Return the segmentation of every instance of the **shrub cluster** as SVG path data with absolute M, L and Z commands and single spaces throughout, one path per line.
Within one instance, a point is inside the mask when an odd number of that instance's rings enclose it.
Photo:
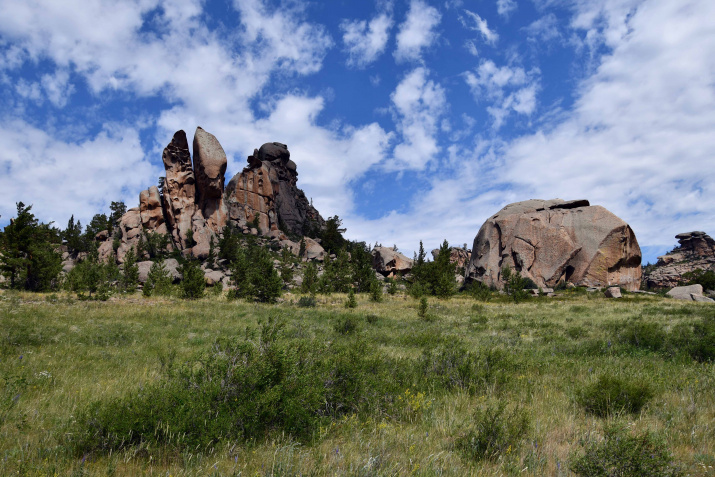
M 528 414 L 522 409 L 517 407 L 508 412 L 505 402 L 501 402 L 495 405 L 489 404 L 476 410 L 473 416 L 471 425 L 467 431 L 457 439 L 456 446 L 464 456 L 473 461 L 495 460 L 502 455 L 516 451 L 522 439 L 526 436 L 530 429 L 530 420 Z
M 603 374 L 593 382 L 587 385 L 578 393 L 577 401 L 587 412 L 600 417 L 606 417 L 622 413 L 638 413 L 653 396 L 653 391 L 647 383 L 635 380 L 628 380 L 607 374 Z
M 651 433 L 646 432 L 632 435 L 622 426 L 616 424 L 606 425 L 604 432 L 604 439 L 600 441 L 592 441 L 585 446 L 584 453 L 580 455 L 573 455 L 570 460 L 570 469 L 578 475 L 589 477 L 607 477 L 611 476 L 634 477 L 674 477 L 682 474 L 663 440 Z

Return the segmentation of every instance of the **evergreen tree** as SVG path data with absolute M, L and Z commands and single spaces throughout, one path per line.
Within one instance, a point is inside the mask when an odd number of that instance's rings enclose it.
M 306 246 L 305 237 L 303 237 L 302 239 L 301 237 L 299 252 L 298 256 L 301 260 L 302 259 L 305 257 L 306 253 Z
M 252 297 L 259 302 L 272 303 L 280 296 L 282 287 L 282 280 L 273 266 L 273 262 L 272 258 L 266 249 L 262 247 L 256 247 L 252 256 L 252 266 L 250 272 L 250 278 L 252 285 Z
M 181 284 L 184 299 L 197 299 L 203 297 L 206 285 L 203 270 L 201 270 L 198 260 L 188 259 L 180 266 L 180 272 L 183 278 Z
M 285 286 L 287 286 L 291 284 L 293 280 L 294 272 L 291 266 L 293 261 L 293 255 L 288 247 L 284 247 L 281 252 L 280 276 Z
M 224 228 L 218 244 L 220 250 L 218 255 L 219 259 L 227 260 L 230 264 L 234 260 L 240 248 L 240 243 L 238 234 L 234 232 L 233 228 L 227 224 Z
M 301 287 L 301 291 L 304 293 L 308 293 L 313 294 L 317 291 L 318 277 L 317 269 L 316 265 L 312 261 L 304 268 L 303 277 L 303 281 Z
M 32 207 L 19 202 L 17 206 L 17 217 L 11 221 L 0 238 L 0 270 L 10 283 L 10 287 L 38 291 L 47 290 L 55 286 L 57 279 L 62 267 L 61 262 L 61 256 L 55 249 L 53 243 L 58 240 L 49 224 L 41 224 L 30 211 Z
M 127 209 L 125 204 L 121 201 L 118 202 L 112 201 L 110 207 L 111 213 L 109 217 L 108 228 L 110 234 L 113 234 L 114 229 L 118 227 L 122 216 L 126 213 Z
M 346 302 L 345 305 L 346 308 L 356 308 L 358 306 L 355 294 L 353 287 L 352 289 L 351 287 L 348 293 L 348 297 Z
M 370 285 L 370 297 L 371 301 L 376 302 L 381 302 L 383 297 L 382 288 L 382 284 L 375 278 Z
M 127 252 L 124 258 L 124 268 L 121 282 L 124 290 L 130 293 L 133 293 L 137 287 L 139 279 L 139 269 L 137 263 L 137 257 L 133 246 Z
M 143 293 L 144 296 L 161 295 L 169 295 L 171 291 L 172 278 L 169 271 L 165 267 L 163 259 L 161 259 L 153 263 L 148 274 L 147 282 L 144 284 Z
M 336 215 L 327 220 L 321 236 L 321 246 L 330 254 L 336 254 L 339 250 L 345 246 L 346 241 L 341 234 L 345 233 L 346 229 L 341 227 L 343 221 Z
M 351 270 L 352 274 L 351 281 L 356 287 L 358 292 L 369 292 L 371 281 L 375 280 L 375 272 L 372 266 L 372 256 L 368 248 L 364 242 L 354 242 L 350 248 L 351 258 Z
M 450 249 L 447 240 L 444 241 L 440 248 L 437 256 L 433 265 L 433 273 L 431 277 L 431 287 L 435 295 L 441 298 L 450 298 L 456 291 L 456 285 L 455 276 L 456 264 L 450 261 Z

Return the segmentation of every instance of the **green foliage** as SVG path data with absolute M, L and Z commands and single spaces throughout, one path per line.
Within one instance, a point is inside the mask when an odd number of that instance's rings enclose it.
M 355 308 L 358 306 L 354 290 L 350 288 L 347 299 L 345 303 L 345 307 L 348 308 Z
M 113 230 L 118 227 L 122 216 L 126 213 L 127 209 L 126 205 L 121 201 L 118 202 L 112 201 L 110 207 L 111 213 L 109 217 L 109 230 L 113 235 Z
M 186 248 L 190 248 L 195 247 L 196 243 L 193 237 L 194 234 L 192 229 L 188 229 L 186 233 L 186 240 L 185 245 L 186 243 Z
M 456 293 L 456 287 L 455 274 L 456 264 L 450 262 L 450 248 L 446 239 L 440 247 L 439 252 L 433 264 L 433 269 L 431 277 L 431 287 L 434 293 L 437 297 L 445 299 L 450 297 Z
M 281 251 L 280 276 L 282 281 L 285 286 L 291 285 L 293 281 L 294 271 L 292 267 L 294 259 L 293 255 L 288 247 L 284 247 Z
M 514 303 L 518 303 L 528 297 L 527 293 L 524 289 L 527 283 L 518 271 L 512 269 L 506 265 L 502 269 L 501 274 L 501 278 L 504 284 L 504 292 L 514 300 Z
M 472 417 L 471 425 L 466 432 L 457 439 L 456 446 L 467 459 L 477 462 L 484 460 L 496 460 L 500 457 L 517 449 L 530 430 L 530 419 L 526 411 L 518 407 L 508 411 L 505 401 L 497 404 L 488 404 L 477 409 Z
M 618 341 L 638 349 L 642 349 L 655 352 L 660 351 L 666 347 L 668 338 L 663 326 L 658 323 L 645 321 L 641 319 L 632 319 L 621 324 L 618 331 L 617 336 Z
M 297 303 L 298 308 L 299 307 L 306 308 L 315 308 L 316 306 L 316 300 L 315 296 L 311 295 L 307 296 L 301 296 Z
M 695 269 L 697 270 L 683 274 L 684 284 L 689 285 L 698 284 L 702 285 L 704 290 L 715 290 L 715 271 L 711 270 L 704 271 L 701 269 Z
M 337 254 L 341 249 L 345 248 L 346 242 L 342 235 L 346 230 L 345 228 L 341 228 L 342 224 L 342 220 L 336 215 L 326 220 L 324 229 L 321 234 L 321 246 L 330 254 Z
M 372 256 L 369 247 L 363 242 L 348 242 L 352 272 L 351 282 L 356 287 L 356 291 L 361 293 L 370 291 L 371 282 L 375 281 L 375 272 L 372 267 Z
M 419 318 L 424 319 L 426 319 L 428 315 L 428 302 L 427 297 L 423 296 L 422 296 L 419 303 L 418 310 L 418 314 Z
M 625 427 L 617 424 L 612 424 L 604 426 L 604 440 L 592 440 L 585 445 L 583 455 L 573 455 L 570 460 L 570 470 L 576 474 L 586 477 L 672 477 L 683 475 L 673 458 L 664 441 L 656 435 L 648 432 L 644 432 L 631 435 Z
M 149 271 L 147 280 L 142 291 L 144 296 L 148 297 L 154 295 L 166 296 L 171 294 L 172 277 L 170 273 L 166 268 L 163 259 L 154 262 Z
M 49 224 L 40 224 L 31 212 L 32 206 L 26 206 L 21 201 L 17 205 L 17 215 L 5 229 L 0 238 L 0 271 L 8 279 L 10 288 L 34 291 L 45 291 L 56 287 L 59 274 L 62 268 L 60 254 L 56 252 L 53 243 L 57 242 L 57 237 Z
M 383 298 L 383 287 L 381 282 L 376 279 L 373 279 L 370 285 L 370 301 L 377 303 L 382 302 Z
M 270 432 L 285 433 L 298 439 L 308 440 L 316 434 L 321 424 L 347 414 L 382 413 L 393 407 L 393 397 L 405 388 L 404 381 L 393 371 L 399 368 L 396 362 L 360 340 L 310 341 L 284 338 L 281 321 L 273 320 L 263 324 L 258 332 L 247 330 L 246 339 L 220 339 L 206 352 L 180 366 L 167 366 L 161 379 L 123 397 L 97 401 L 78 415 L 73 431 L 68 435 L 78 455 L 94 451 L 117 451 L 139 443 L 162 444 L 178 449 L 193 449 L 210 446 L 223 439 L 231 441 L 263 438 Z
M 439 252 L 434 262 L 430 262 L 426 260 L 426 254 L 422 242 L 420 241 L 419 253 L 415 257 L 412 272 L 412 283 L 410 286 L 409 292 L 413 297 L 417 298 L 425 294 L 432 295 L 445 299 L 449 298 L 456 293 L 456 285 L 455 276 L 456 264 L 450 262 L 450 250 L 448 242 L 445 239 L 440 247 Z
M 453 344 L 447 347 L 428 348 L 424 350 L 417 364 L 418 381 L 424 385 L 446 390 L 460 389 L 473 394 L 482 393 L 490 389 L 496 389 L 507 383 L 516 366 L 507 353 L 501 350 L 492 348 L 486 348 L 475 351 L 469 351 L 459 344 Z
M 226 260 L 230 263 L 233 262 L 241 247 L 240 242 L 240 234 L 235 231 L 228 223 L 224 228 L 218 243 L 219 249 L 218 259 Z
M 352 273 L 347 252 L 341 249 L 338 252 L 335 260 L 325 259 L 323 273 L 319 280 L 318 287 L 318 292 L 329 294 L 333 292 L 348 292 L 352 284 Z
M 303 272 L 303 280 L 301 286 L 301 291 L 304 293 L 308 293 L 313 294 L 317 292 L 318 286 L 318 272 L 317 267 L 314 262 L 310 262 L 304 267 Z
M 261 302 L 275 302 L 280 295 L 283 282 L 273 266 L 273 259 L 265 248 L 249 244 L 246 249 L 240 248 L 236 251 L 231 267 L 231 280 L 235 288 L 229 292 L 228 299 L 236 299 L 240 298 L 251 299 Z
M 167 253 L 167 248 L 169 244 L 169 235 L 151 231 L 145 234 L 146 238 L 143 249 L 149 256 L 150 259 L 161 258 L 165 257 Z
M 119 270 L 115 263 L 110 261 L 106 263 L 99 261 L 95 253 L 89 255 L 87 259 L 77 264 L 68 274 L 65 284 L 68 289 L 76 293 L 78 298 L 85 299 L 107 300 L 111 294 L 114 282 L 121 278 Z M 88 292 L 88 296 L 83 295 Z
M 486 302 L 490 301 L 493 297 L 492 291 L 490 287 L 481 282 L 475 280 L 467 286 L 467 292 L 475 299 L 482 302 Z
M 388 284 L 387 293 L 392 296 L 393 296 L 397 293 L 398 289 L 397 279 L 391 278 L 386 279 L 386 280 Z
M 181 287 L 182 291 L 182 297 L 188 299 L 198 299 L 203 297 L 206 285 L 205 282 L 204 273 L 201 269 L 198 260 L 188 259 L 180 266 L 179 270 L 182 275 Z
M 596 380 L 584 386 L 577 395 L 577 402 L 589 413 L 601 417 L 606 417 L 623 413 L 637 414 L 655 394 L 648 383 L 633 379 L 628 380 L 607 374 L 603 374 Z
M 80 221 L 74 222 L 74 216 L 72 215 L 65 230 L 61 232 L 61 237 L 64 241 L 70 254 L 75 255 L 80 252 L 88 252 L 88 243 L 86 242 L 85 237 L 82 233 L 82 227 Z
M 298 257 L 302 259 L 303 258 L 305 257 L 306 253 L 306 244 L 304 236 L 302 239 L 301 237 L 299 248 L 299 252 Z
M 340 315 L 336 317 L 333 327 L 336 332 L 345 335 L 356 333 L 359 329 L 359 323 L 358 319 L 355 315 L 351 314 L 346 314 L 344 315 Z
M 123 272 L 121 280 L 122 288 L 126 291 L 131 293 L 136 290 L 139 280 L 139 272 L 136 254 L 133 247 L 125 253 Z

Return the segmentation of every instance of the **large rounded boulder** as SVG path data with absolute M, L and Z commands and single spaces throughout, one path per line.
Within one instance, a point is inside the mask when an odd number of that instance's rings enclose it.
M 520 272 L 523 277 L 530 278 L 539 287 L 553 287 L 563 282 L 592 287 L 620 286 L 628 290 L 638 290 L 641 282 L 641 253 L 635 234 L 628 224 L 601 206 L 591 206 L 587 200 L 566 201 L 559 199 L 546 200 L 531 200 L 508 205 L 486 221 L 480 229 L 474 241 L 471 258 L 466 271 L 468 281 L 478 281 L 501 288 L 503 284 L 501 277 L 502 269 L 506 266 Z

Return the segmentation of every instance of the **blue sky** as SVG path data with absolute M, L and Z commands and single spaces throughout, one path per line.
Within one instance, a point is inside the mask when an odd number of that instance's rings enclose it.
M 0 226 L 6 225 L 18 200 L 30 204 L 40 218 L 64 226 L 72 213 L 84 223 L 117 199 L 135 207 L 140 191 L 154 184 L 162 173 L 161 152 L 175 130 L 184 129 L 191 136 L 198 125 L 217 136 L 229 156 L 228 178 L 242 170 L 247 155 L 266 141 L 286 142 L 299 170 L 299 184 L 325 217 L 337 214 L 344 220 L 349 238 L 397 246 L 411 255 L 421 238 L 429 250 L 446 238 L 453 244 L 471 243 L 484 220 L 508 203 L 533 198 L 587 199 L 616 213 L 634 228 L 647 262 L 674 246 L 676 233 L 695 230 L 715 231 L 715 3 L 710 0 L 378 0 L 374 1 L 234 0 L 0 0 Z

